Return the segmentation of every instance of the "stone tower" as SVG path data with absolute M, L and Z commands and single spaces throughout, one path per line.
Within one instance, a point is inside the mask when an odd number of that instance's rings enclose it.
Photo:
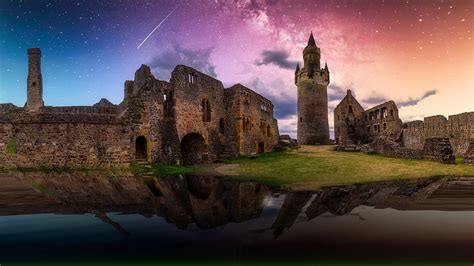
M 27 109 L 34 112 L 39 111 L 39 108 L 44 106 L 42 95 L 43 90 L 42 85 L 41 62 L 41 50 L 38 48 L 29 48 L 28 51 L 28 66 L 27 89 Z
M 321 68 L 320 61 L 320 50 L 317 46 L 312 33 L 311 32 L 308 43 L 303 52 L 304 64 L 301 70 L 298 63 L 295 74 L 295 83 L 297 87 L 298 107 L 297 139 L 299 144 L 329 144 L 328 108 L 327 87 L 330 81 L 328 68 L 326 63 L 325 68 Z

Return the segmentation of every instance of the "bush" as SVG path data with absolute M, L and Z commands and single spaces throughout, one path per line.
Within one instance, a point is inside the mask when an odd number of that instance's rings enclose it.
M 9 155 L 13 155 L 17 153 L 17 149 L 15 140 L 12 138 L 10 138 L 7 143 L 6 148 L 6 153 Z

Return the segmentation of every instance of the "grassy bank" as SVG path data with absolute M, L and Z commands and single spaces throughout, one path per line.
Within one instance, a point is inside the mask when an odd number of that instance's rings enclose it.
M 184 174 L 192 171 L 193 169 L 189 167 L 176 165 L 166 165 L 158 163 L 154 163 L 150 164 L 137 164 L 131 165 L 130 169 L 131 169 L 132 173 L 136 175 L 158 175 L 162 176 L 167 175 L 173 175 Z
M 371 155 L 359 152 L 340 152 L 332 151 L 332 146 L 303 146 L 299 149 L 283 152 L 274 152 L 261 155 L 257 159 L 241 158 L 234 160 L 229 163 L 238 165 L 235 179 L 246 180 L 250 179 L 272 184 L 288 186 L 295 189 L 317 188 L 323 186 L 336 185 L 398 179 L 431 177 L 436 176 L 474 176 L 474 165 L 466 165 L 460 164 L 450 165 L 429 161 L 394 158 L 378 155 Z

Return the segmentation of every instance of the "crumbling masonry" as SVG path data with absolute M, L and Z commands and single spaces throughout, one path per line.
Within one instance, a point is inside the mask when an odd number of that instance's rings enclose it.
M 339 148 L 347 150 L 364 148 L 364 144 L 369 144 L 369 149 L 391 156 L 433 160 L 448 163 L 454 163 L 454 156 L 466 156 L 466 163 L 470 162 L 471 154 L 469 147 L 474 138 L 474 112 L 470 112 L 449 116 L 448 119 L 440 115 L 427 117 L 422 121 L 414 121 L 403 123 L 398 115 L 398 108 L 393 101 L 386 102 L 365 111 L 348 89 L 347 94 L 334 110 L 335 139 Z
M 119 105 L 115 105 L 104 99 L 92 106 L 78 106 L 58 107 L 44 106 L 42 96 L 41 53 L 38 48 L 28 49 L 28 93 L 26 107 L 18 107 L 12 104 L 0 104 L 0 167 L 20 166 L 24 167 L 41 166 L 127 165 L 135 161 L 159 162 L 178 164 L 191 164 L 212 162 L 237 156 L 271 151 L 278 140 L 279 133 L 276 119 L 273 116 L 273 105 L 271 101 L 240 84 L 224 89 L 222 82 L 187 66 L 179 65 L 172 71 L 170 82 L 156 79 L 152 74 L 148 66 L 143 65 L 136 71 L 134 80 L 124 81 L 124 99 Z

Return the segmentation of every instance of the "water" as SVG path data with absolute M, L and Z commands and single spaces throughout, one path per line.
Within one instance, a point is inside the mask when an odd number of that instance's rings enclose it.
M 106 177 L 84 174 L 27 174 L 20 177 L 0 177 L 0 263 L 12 262 L 65 261 L 221 261 L 291 261 L 436 262 L 474 262 L 474 178 L 457 178 L 446 181 L 433 179 L 387 182 L 324 188 L 317 191 L 285 191 L 251 182 L 237 182 L 216 177 L 190 175 L 161 177 Z

